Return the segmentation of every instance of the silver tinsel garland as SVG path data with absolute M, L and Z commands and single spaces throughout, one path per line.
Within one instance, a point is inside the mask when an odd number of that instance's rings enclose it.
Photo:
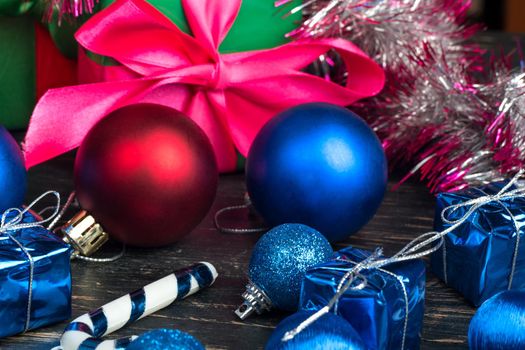
M 525 163 L 525 80 L 521 69 L 511 69 L 504 58 L 488 63 L 483 63 L 483 51 L 468 40 L 480 27 L 464 25 L 470 0 L 390 0 L 374 1 L 352 0 L 309 0 L 294 11 L 301 10 L 307 15 L 303 24 L 290 35 L 295 38 L 314 37 L 343 37 L 355 43 L 384 67 L 387 77 L 387 84 L 382 94 L 351 107 L 368 121 L 381 138 L 391 165 L 410 164 L 414 167 L 408 176 L 419 172 L 433 192 L 447 191 L 503 179 L 517 172 Z M 335 80 L 345 80 L 344 74 L 333 74 L 342 68 L 328 64 L 337 59 L 324 60 L 320 67 Z

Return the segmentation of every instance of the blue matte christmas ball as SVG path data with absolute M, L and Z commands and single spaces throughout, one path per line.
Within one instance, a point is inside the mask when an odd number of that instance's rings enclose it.
M 366 350 L 366 347 L 358 334 L 350 324 L 342 318 L 332 313 L 327 313 L 303 330 L 292 339 L 287 341 L 282 341 L 284 334 L 289 331 L 296 328 L 299 324 L 305 320 L 315 312 L 311 311 L 300 311 L 286 318 L 280 322 L 265 346 L 265 350 L 300 350 L 304 349 L 313 350 Z
M 324 236 L 314 229 L 302 224 L 284 224 L 276 227 L 264 234 L 255 245 L 249 265 L 249 276 L 251 281 L 265 292 L 274 307 L 284 310 L 297 310 L 302 280 L 307 269 L 314 265 L 328 261 L 333 256 L 333 251 L 329 243 Z
M 25 197 L 27 186 L 26 180 L 27 176 L 22 153 L 19 146 L 11 135 L 4 127 L 0 125 L 0 207 L 0 215 L 7 209 L 21 206 Z
M 468 335 L 469 348 L 472 350 L 491 350 L 495 349 L 516 350 L 520 350 L 525 349 L 525 290 L 508 290 L 497 294 L 484 302 L 475 314 L 470 323 Z
M 387 182 L 387 162 L 380 141 L 370 127 L 359 116 L 344 108 L 324 103 L 310 103 L 291 108 L 271 119 L 261 130 L 256 137 L 248 153 L 246 165 L 246 184 L 252 203 L 256 209 L 269 224 L 274 225 L 289 222 L 303 223 L 320 231 L 332 242 L 343 240 L 357 231 L 371 219 L 377 210 L 383 198 Z
M 178 330 L 166 329 L 157 329 L 145 333 L 141 335 L 127 346 L 125 350 L 141 350 L 145 349 L 152 350 L 205 350 L 205 347 L 195 338 L 189 334 Z

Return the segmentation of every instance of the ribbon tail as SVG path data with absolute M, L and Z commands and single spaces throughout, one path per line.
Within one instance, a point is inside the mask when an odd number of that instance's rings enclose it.
M 101 119 L 113 110 L 125 104 L 129 104 L 153 88 L 152 83 L 145 80 L 131 80 L 129 81 L 89 84 L 49 90 L 39 101 L 32 115 L 23 146 L 24 153 L 27 169 L 31 167 L 78 147 L 90 129 Z
M 347 79 L 346 88 L 352 92 L 359 99 L 373 96 L 380 93 L 384 86 L 386 78 L 384 70 L 374 61 L 363 52 L 353 45 L 350 48 L 351 43 L 341 39 L 328 39 L 329 43 L 337 52 L 341 57 L 345 65 L 347 73 Z

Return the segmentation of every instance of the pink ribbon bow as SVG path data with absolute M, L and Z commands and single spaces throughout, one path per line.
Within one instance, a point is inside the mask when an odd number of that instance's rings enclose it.
M 193 36 L 185 34 L 171 21 L 143 0 L 119 0 L 89 20 L 76 34 L 77 41 L 89 51 L 116 59 L 128 73 L 125 80 L 88 84 L 50 90 L 41 98 L 33 113 L 24 144 L 26 163 L 28 168 L 79 146 L 90 128 L 115 109 L 132 103 L 147 102 L 169 106 L 185 113 L 203 129 L 210 139 L 221 171 L 234 170 L 237 158 L 235 147 L 245 156 L 253 139 L 262 126 L 274 115 L 290 107 L 307 102 L 325 102 L 346 106 L 361 98 L 377 94 L 384 85 L 384 74 L 381 68 L 352 43 L 341 39 L 300 40 L 271 49 L 227 54 L 218 54 L 218 48 L 235 19 L 242 0 L 181 0 Z M 344 87 L 300 71 L 329 49 L 336 49 L 345 63 L 348 71 L 348 85 Z

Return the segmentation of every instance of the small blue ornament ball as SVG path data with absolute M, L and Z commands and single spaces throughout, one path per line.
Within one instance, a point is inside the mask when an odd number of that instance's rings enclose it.
M 21 206 L 25 197 L 27 186 L 26 180 L 27 176 L 23 156 L 20 148 L 17 143 L 8 131 L 4 127 L 0 125 L 0 207 L 0 215 L 7 209 Z
M 265 350 L 301 350 L 305 349 L 312 350 L 366 350 L 366 347 L 358 334 L 350 324 L 342 318 L 332 313 L 327 313 L 296 335 L 293 339 L 286 341 L 281 341 L 285 333 L 296 328 L 301 323 L 314 313 L 313 311 L 300 311 L 286 318 L 280 322 L 265 346 Z
M 333 251 L 329 243 L 324 236 L 314 229 L 302 224 L 282 224 L 269 231 L 260 238 L 253 250 L 249 266 L 249 275 L 251 282 L 263 290 L 271 301 L 274 308 L 293 311 L 297 310 L 302 280 L 308 268 L 312 266 L 329 260 L 333 255 Z
M 125 350 L 142 350 L 146 349 L 151 350 L 205 350 L 205 347 L 195 338 L 189 334 L 178 330 L 168 329 L 157 329 L 145 333 L 141 335 L 127 346 Z
M 324 103 L 310 103 L 291 108 L 271 119 L 261 130 L 256 137 L 248 153 L 246 165 L 246 181 L 247 189 L 254 207 L 270 225 L 292 222 L 302 223 L 317 229 L 332 242 L 343 240 L 363 227 L 374 215 L 381 203 L 386 189 L 387 179 L 387 162 L 381 143 L 373 131 L 359 116 L 344 108 Z
M 472 350 L 492 350 L 496 349 L 515 350 L 521 350 L 525 349 L 525 290 L 509 290 L 497 294 L 484 302 L 475 314 L 470 323 L 468 335 L 469 348 Z

